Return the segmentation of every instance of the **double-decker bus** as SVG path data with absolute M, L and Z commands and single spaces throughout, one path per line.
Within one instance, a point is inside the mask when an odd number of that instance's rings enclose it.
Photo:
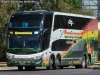
M 23 70 L 23 67 L 25 67 L 25 70 L 29 70 L 31 68 L 35 69 L 36 67 L 40 67 L 44 66 L 48 68 L 46 69 L 62 69 L 63 67 L 70 66 L 75 66 L 75 68 L 87 68 L 90 64 L 94 64 L 98 59 L 98 22 L 96 17 L 80 15 L 76 14 L 67 13 L 50 11 L 45 11 L 40 10 L 36 11 L 31 11 L 15 12 L 11 17 L 8 28 L 7 33 L 8 38 L 7 39 L 7 53 L 6 51 L 7 65 L 10 66 L 18 66 L 18 70 Z

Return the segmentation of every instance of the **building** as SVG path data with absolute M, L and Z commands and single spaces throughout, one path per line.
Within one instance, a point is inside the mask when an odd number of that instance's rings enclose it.
M 100 0 L 81 0 L 82 4 L 82 8 L 88 8 L 93 10 L 96 17 L 100 18 Z

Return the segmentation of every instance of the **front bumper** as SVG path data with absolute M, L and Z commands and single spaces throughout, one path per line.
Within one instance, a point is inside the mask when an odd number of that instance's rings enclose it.
M 42 66 L 42 56 L 40 54 L 38 57 L 38 54 L 24 55 L 14 55 L 16 54 L 7 53 L 7 66 Z
M 11 60 L 7 59 L 7 66 L 42 66 L 42 59 L 32 60 L 25 60 L 21 59 L 17 60 Z

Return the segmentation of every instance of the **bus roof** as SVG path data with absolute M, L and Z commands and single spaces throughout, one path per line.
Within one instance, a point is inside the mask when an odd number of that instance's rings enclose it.
M 98 18 L 94 16 L 90 16 L 78 14 L 69 13 L 59 12 L 54 12 L 55 15 L 63 15 L 70 16 L 79 17 L 88 18 L 95 19 Z
M 21 14 L 28 13 L 32 14 L 37 13 L 47 14 L 52 13 L 55 15 L 61 15 L 70 16 L 78 17 L 89 18 L 94 19 L 98 18 L 94 16 L 90 16 L 78 14 L 68 13 L 60 12 L 52 11 L 40 10 L 37 10 L 33 11 L 28 11 L 16 12 L 13 14 Z
M 33 11 L 21 11 L 13 13 L 15 14 L 21 14 L 19 15 L 24 14 L 35 14 L 38 13 L 36 14 L 40 13 L 45 14 L 49 13 L 47 14 L 52 13 L 54 13 L 52 11 L 40 10 L 37 10 Z

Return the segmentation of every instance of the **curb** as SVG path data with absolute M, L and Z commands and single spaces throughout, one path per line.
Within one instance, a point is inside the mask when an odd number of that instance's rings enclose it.
M 0 64 L 0 67 L 8 67 L 7 64 Z
M 100 63 L 100 61 L 95 62 L 98 63 Z
M 0 64 L 3 63 L 8 63 L 6 62 L 0 62 Z
M 0 67 L 7 67 L 7 62 L 0 62 Z
M 87 68 L 88 69 L 100 69 L 100 65 L 92 65 Z
M 100 63 L 96 63 L 93 65 L 100 65 Z

